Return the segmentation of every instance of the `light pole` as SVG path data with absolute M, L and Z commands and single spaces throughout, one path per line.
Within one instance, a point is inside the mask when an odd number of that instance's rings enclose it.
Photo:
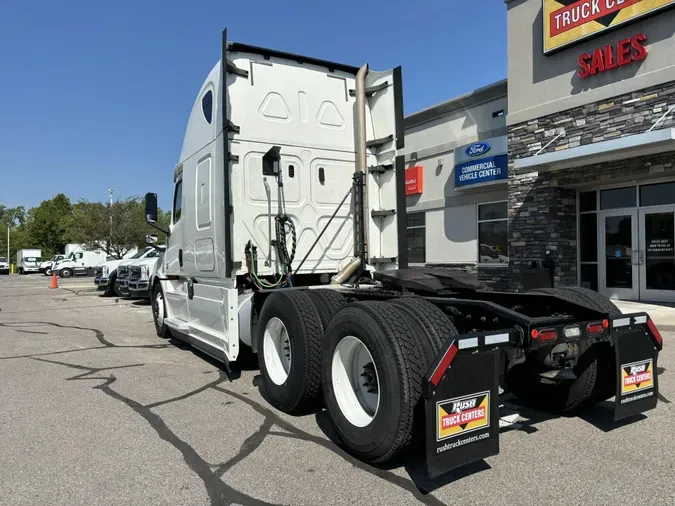
M 109 216 L 110 224 L 109 239 L 107 245 L 107 255 L 110 255 L 110 249 L 112 241 L 113 229 L 113 215 L 112 211 L 113 203 L 113 195 L 114 189 L 110 188 L 108 189 L 109 195 Z

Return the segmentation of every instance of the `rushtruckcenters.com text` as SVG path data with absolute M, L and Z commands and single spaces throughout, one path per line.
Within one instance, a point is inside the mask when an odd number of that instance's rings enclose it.
M 460 446 L 478 441 L 489 437 L 489 432 L 485 432 L 485 433 L 469 437 L 449 443 L 447 443 L 440 447 L 437 447 L 437 453 L 441 453 L 454 448 Z

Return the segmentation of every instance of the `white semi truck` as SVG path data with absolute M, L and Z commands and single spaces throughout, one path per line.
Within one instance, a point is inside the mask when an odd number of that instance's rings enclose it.
M 178 337 L 228 365 L 245 349 L 257 354 L 266 396 L 277 409 L 291 413 L 324 406 L 346 450 L 367 462 L 380 463 L 390 460 L 409 446 L 415 434 L 426 433 L 427 470 L 431 477 L 499 452 L 499 392 L 507 390 L 541 408 L 567 413 L 615 396 L 615 419 L 655 408 L 657 400 L 656 360 L 663 340 L 647 313 L 623 315 L 612 302 L 592 291 L 573 287 L 518 293 L 491 291 L 467 273 L 445 269 L 407 269 L 404 164 L 400 152 L 404 145 L 401 68 L 380 72 L 227 41 L 224 31 L 221 58 L 204 81 L 190 113 L 179 161 L 173 172 L 174 189 L 171 224 L 167 229 L 157 224 L 157 194 L 146 194 L 146 221 L 167 235 L 167 250 L 150 288 L 157 335 Z
M 16 264 L 18 274 L 24 274 L 35 273 L 39 272 L 41 261 L 42 263 L 41 253 L 41 249 L 24 249 L 17 251 L 17 260 Z
M 107 258 L 106 252 L 102 250 L 89 250 L 78 248 L 66 252 L 66 257 L 57 261 L 52 265 L 50 270 L 56 273 L 63 278 L 67 278 L 75 275 L 84 276 L 89 276 L 94 275 L 96 267 L 106 262 Z

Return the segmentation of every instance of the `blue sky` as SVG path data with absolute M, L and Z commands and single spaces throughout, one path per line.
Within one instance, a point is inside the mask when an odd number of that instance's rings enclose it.
M 406 115 L 506 77 L 506 8 L 502 0 L 429 0 L 422 2 L 386 0 L 326 2 L 253 0 L 238 3 L 231 0 L 117 0 L 111 1 L 33 0 L 5 2 L 0 20 L 0 204 L 31 207 L 60 192 L 75 200 L 107 200 L 107 188 L 114 188 L 116 197 L 158 192 L 161 207 L 169 207 L 173 169 L 178 159 L 188 114 L 204 78 L 220 56 L 220 32 L 226 25 L 230 40 L 288 51 L 358 66 L 366 62 L 376 71 L 403 65 L 404 110 Z

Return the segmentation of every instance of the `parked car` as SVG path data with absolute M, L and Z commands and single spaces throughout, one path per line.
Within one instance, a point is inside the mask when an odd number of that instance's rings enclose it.
M 10 266 L 9 259 L 6 257 L 0 257 L 0 274 L 4 274 L 6 275 L 10 273 Z

